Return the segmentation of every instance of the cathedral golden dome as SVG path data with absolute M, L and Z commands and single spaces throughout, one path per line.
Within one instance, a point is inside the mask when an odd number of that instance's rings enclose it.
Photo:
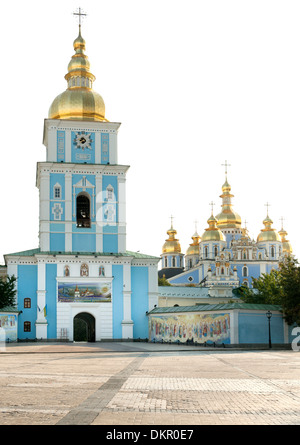
M 68 89 L 55 98 L 50 107 L 48 115 L 49 119 L 64 119 L 77 120 L 100 121 L 107 121 L 105 118 L 105 105 L 101 96 L 91 88 L 96 77 L 90 71 L 90 64 L 88 59 L 84 52 L 85 48 L 85 41 L 81 35 L 81 27 L 79 24 L 79 34 L 73 44 L 75 52 L 68 66 L 68 73 L 64 76 L 68 84 Z
M 222 210 L 217 216 L 216 214 L 217 224 L 218 228 L 222 229 L 231 228 L 241 228 L 241 218 L 239 214 L 232 209 L 231 198 L 235 196 L 231 194 L 231 187 L 228 182 L 226 177 L 225 182 L 222 187 L 222 195 L 219 196 L 222 198 Z
M 205 229 L 205 231 L 202 236 L 201 241 L 201 242 L 216 241 L 225 241 L 225 237 L 221 231 L 217 226 L 217 220 L 212 214 L 208 220 L 206 221 L 209 225 L 209 227 Z
M 175 238 L 177 232 L 174 228 L 173 230 L 173 226 L 171 223 L 171 227 L 167 232 L 167 233 L 169 236 L 169 237 L 165 242 L 162 249 L 162 253 L 181 253 L 181 247 L 178 239 Z
M 197 232 L 197 230 L 192 237 L 193 243 L 190 244 L 186 252 L 186 255 L 199 255 L 200 253 L 200 242 L 201 238 Z
M 257 240 L 258 243 L 265 242 L 275 242 L 279 241 L 280 243 L 280 238 L 278 232 L 273 228 L 272 227 L 273 222 L 271 218 L 267 215 L 263 222 L 265 228 L 261 230 L 260 234 L 258 235 Z
M 292 254 L 293 251 L 292 248 L 290 241 L 289 241 L 286 239 L 287 233 L 282 227 L 281 230 L 278 232 L 281 238 L 282 245 L 282 249 L 284 254 Z

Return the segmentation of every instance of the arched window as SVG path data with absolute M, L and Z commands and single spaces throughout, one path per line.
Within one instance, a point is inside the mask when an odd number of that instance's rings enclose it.
M 245 277 L 249 276 L 248 275 L 248 270 L 247 266 L 244 266 L 242 271 L 242 275 Z
M 91 227 L 90 212 L 90 201 L 89 196 L 85 193 L 79 193 L 76 199 L 76 209 L 77 223 L 77 227 Z
M 221 271 L 221 275 L 224 275 L 224 268 L 222 266 Z
M 204 254 L 205 258 L 208 258 L 208 249 L 206 245 L 204 249 Z
M 80 271 L 80 276 L 84 277 L 88 277 L 89 275 L 89 269 L 87 264 L 85 263 L 84 262 L 81 266 Z
M 244 280 L 243 282 L 243 286 L 248 287 L 249 287 L 249 284 L 247 280 Z
M 271 257 L 274 257 L 275 255 L 275 249 L 273 245 L 271 248 Z
M 217 256 L 218 254 L 218 249 L 216 245 L 214 248 L 214 255 Z
M 175 267 L 176 265 L 176 259 L 173 255 L 172 260 L 172 267 Z
M 31 332 L 31 322 L 29 321 L 25 321 L 24 324 L 24 332 Z
M 164 266 L 167 267 L 168 266 L 168 262 L 167 257 L 165 257 L 164 262 Z
M 24 298 L 24 308 L 31 308 L 31 298 Z

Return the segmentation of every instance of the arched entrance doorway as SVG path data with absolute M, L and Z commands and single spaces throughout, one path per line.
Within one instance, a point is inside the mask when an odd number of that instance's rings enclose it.
M 84 312 L 78 314 L 74 317 L 73 324 L 73 337 L 74 341 L 80 341 L 95 342 L 95 318 L 91 314 Z

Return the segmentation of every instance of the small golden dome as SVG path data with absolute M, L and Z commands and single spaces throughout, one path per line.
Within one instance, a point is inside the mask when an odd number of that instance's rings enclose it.
M 49 119 L 64 119 L 77 120 L 100 121 L 107 121 L 105 117 L 105 105 L 103 99 L 97 92 L 93 91 L 92 87 L 95 77 L 90 71 L 90 64 L 88 58 L 84 53 L 85 47 L 85 42 L 81 35 L 81 27 L 79 24 L 79 34 L 73 44 L 75 52 L 68 66 L 68 73 L 64 76 L 68 83 L 68 89 L 55 98 L 50 107 L 48 115 Z
M 226 177 L 225 182 L 222 187 L 222 195 L 219 196 L 222 198 L 222 210 L 216 217 L 217 221 L 217 225 L 220 229 L 231 228 L 241 228 L 241 218 L 239 214 L 232 209 L 231 198 L 235 196 L 231 194 L 231 187 L 228 182 Z
M 196 231 L 192 237 L 193 243 L 190 244 L 186 252 L 186 255 L 199 255 L 200 253 L 200 241 L 201 239 L 198 233 Z
M 287 233 L 282 227 L 281 230 L 278 232 L 281 238 L 282 246 L 283 253 L 288 254 L 292 254 L 293 250 L 290 241 L 289 241 L 286 239 Z
M 258 235 L 257 240 L 258 243 L 265 242 L 275 242 L 279 241 L 280 243 L 280 238 L 278 232 L 273 228 L 272 227 L 273 222 L 271 218 L 267 215 L 263 222 L 265 228 L 261 230 L 260 234 Z
M 217 226 L 217 220 L 212 214 L 210 218 L 206 221 L 209 225 L 209 226 L 202 235 L 201 242 L 216 241 L 225 241 L 225 237 L 221 231 Z
M 162 253 L 181 253 L 181 247 L 178 239 L 174 238 L 177 233 L 175 229 L 173 229 L 173 225 L 171 225 L 171 227 L 167 232 L 167 233 L 169 236 L 169 237 L 165 242 L 162 249 Z

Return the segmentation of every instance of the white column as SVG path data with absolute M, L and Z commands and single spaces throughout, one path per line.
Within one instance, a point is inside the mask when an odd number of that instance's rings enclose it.
M 148 311 L 152 310 L 154 307 L 154 305 L 158 305 L 158 292 L 157 265 L 150 265 L 148 268 Z
M 131 293 L 132 295 L 131 288 L 131 264 L 124 264 L 123 267 L 123 310 L 122 333 L 122 338 L 127 339 L 133 339 L 133 322 L 131 318 Z
M 71 159 L 71 151 L 72 147 L 71 134 L 71 130 L 69 130 L 65 132 L 65 162 L 72 162 Z
M 230 314 L 230 344 L 239 344 L 239 333 L 238 335 L 239 327 L 239 311 L 237 310 L 232 310 L 232 311 Z
M 126 179 L 124 176 L 123 178 L 119 178 L 118 183 L 118 203 L 119 201 L 118 208 L 118 251 L 121 252 L 125 252 L 126 250 Z
M 100 132 L 96 132 L 95 135 L 95 164 L 101 164 L 101 134 Z
M 102 182 L 102 175 L 98 174 L 96 174 L 96 252 L 103 252 L 103 212 L 102 205 L 103 201 Z
M 50 222 L 50 172 L 41 171 L 40 177 L 39 198 L 39 229 L 40 247 L 42 251 L 49 251 L 50 249 L 49 220 Z M 41 169 L 44 167 L 40 167 Z
M 36 332 L 36 338 L 38 339 L 47 338 L 47 324 L 48 326 L 47 320 L 44 314 L 44 310 L 46 306 L 46 265 L 43 263 L 38 263 L 38 279 L 37 302 L 37 309 Z

